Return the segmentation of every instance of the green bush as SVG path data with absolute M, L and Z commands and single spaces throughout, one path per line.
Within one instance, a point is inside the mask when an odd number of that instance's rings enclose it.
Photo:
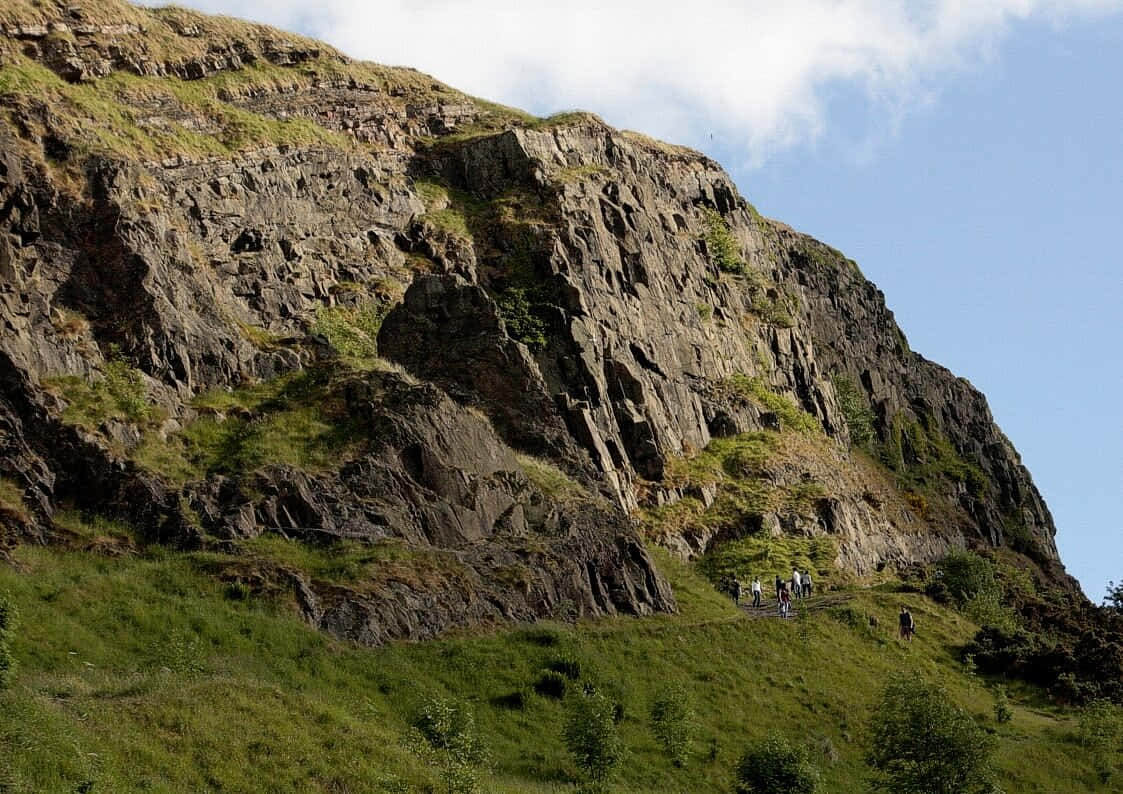
M 571 654 L 564 654 L 549 661 L 546 666 L 547 669 L 560 674 L 571 680 L 576 680 L 580 678 L 581 670 L 581 665 L 579 660 Z
M 989 594 L 998 591 L 999 587 L 993 563 L 976 553 L 969 551 L 958 551 L 949 555 L 937 565 L 943 576 L 939 578 L 950 595 L 962 606 L 980 594 Z
M 1078 723 L 1078 738 L 1081 745 L 1090 751 L 1097 774 L 1101 782 L 1106 784 L 1115 774 L 1123 762 L 1123 709 L 1107 700 L 1096 700 L 1086 706 L 1081 712 Z
M 791 792 L 812 793 L 819 790 L 821 780 L 818 770 L 809 762 L 804 749 L 792 747 L 785 738 L 775 737 L 766 740 L 747 752 L 741 759 L 736 770 L 736 794 L 787 794 Z
M 658 694 L 652 705 L 651 712 L 651 724 L 653 733 L 674 765 L 679 768 L 684 765 L 689 755 L 695 729 L 695 716 L 691 708 L 684 687 L 674 686 Z
M 724 272 L 742 275 L 748 271 L 740 250 L 740 246 L 730 230 L 724 218 L 715 210 L 708 207 L 705 211 L 704 220 L 706 231 L 704 238 L 707 252 L 712 263 Z
M 465 704 L 450 699 L 432 698 L 423 704 L 416 716 L 408 737 L 409 748 L 430 768 L 437 772 L 445 792 L 449 794 L 472 794 L 479 791 L 479 781 L 487 759 L 486 750 L 477 733 L 474 716 Z
M 874 772 L 872 782 L 874 789 L 901 794 L 991 794 L 993 787 L 990 760 L 994 750 L 994 739 L 951 699 L 947 691 L 916 674 L 899 673 L 891 677 L 873 710 L 871 729 L 871 746 L 867 759 Z
M 114 349 L 114 356 L 104 365 L 104 380 L 100 385 L 104 392 L 127 418 L 135 422 L 144 422 L 150 417 L 151 409 L 148 399 L 148 394 L 140 371 L 134 368 Z
M 623 747 L 617 732 L 613 704 L 602 695 L 595 692 L 591 694 L 578 694 L 571 698 L 567 718 L 563 730 L 563 738 L 578 767 L 589 782 L 600 785 L 608 780 L 623 754 Z
M 567 689 L 567 678 L 559 672 L 552 670 L 544 670 L 535 682 L 533 686 L 535 692 L 541 696 L 556 699 L 560 699 L 564 697 Z
M 545 348 L 547 342 L 546 333 L 546 324 L 538 312 L 538 302 L 533 300 L 533 290 L 520 287 L 508 287 L 496 297 L 496 303 L 510 337 L 525 344 L 533 352 L 537 352 Z
M 1013 716 L 1013 711 L 1009 704 L 1009 700 L 1004 686 L 999 685 L 994 688 L 994 713 L 996 722 L 1001 723 L 1005 723 L 1010 722 Z
M 16 664 L 11 648 L 11 643 L 13 639 L 18 622 L 18 613 L 14 602 L 10 596 L 4 593 L 0 593 L 0 690 L 8 688 L 14 676 Z

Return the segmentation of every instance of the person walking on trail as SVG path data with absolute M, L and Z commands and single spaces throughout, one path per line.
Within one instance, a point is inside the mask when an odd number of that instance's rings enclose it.
M 754 577 L 751 584 L 751 588 L 753 600 L 753 608 L 760 608 L 762 596 L 762 586 L 759 577 Z
M 809 570 L 805 570 L 802 575 L 801 579 L 802 589 L 802 596 L 805 598 L 809 598 L 812 594 L 812 579 Z
M 783 583 L 780 576 L 778 574 L 775 579 L 775 583 L 776 597 L 778 601 L 779 601 Z
M 797 569 L 793 569 L 791 581 L 791 593 L 796 597 L 800 597 L 802 592 L 800 571 Z
M 907 607 L 903 605 L 899 616 L 899 634 L 900 638 L 911 642 L 915 629 L 915 623 L 911 614 Z
M 739 606 L 740 600 L 742 593 L 742 584 L 738 578 L 734 576 L 731 582 L 731 587 L 730 591 L 735 604 Z
M 791 595 L 786 586 L 782 584 L 779 599 L 779 614 L 781 618 L 786 618 L 789 616 L 791 604 Z

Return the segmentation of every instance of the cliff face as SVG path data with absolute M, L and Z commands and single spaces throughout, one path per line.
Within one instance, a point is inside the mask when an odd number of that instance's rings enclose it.
M 704 554 L 713 543 L 754 531 L 829 537 L 841 567 L 862 575 L 882 566 L 932 559 L 964 544 L 1010 545 L 1061 579 L 1049 512 L 977 390 L 909 350 L 880 293 L 842 254 L 755 213 L 718 166 L 700 154 L 617 131 L 582 113 L 539 120 L 465 96 L 414 72 L 353 63 L 323 45 L 229 20 L 104 3 L 14 5 L 0 16 L 0 477 L 0 517 L 8 539 L 51 537 L 58 509 L 126 517 L 154 539 L 240 551 L 262 534 L 379 549 L 392 542 L 404 558 L 346 585 L 313 579 L 280 565 L 270 575 L 290 585 L 309 621 L 370 643 L 492 619 L 674 609 L 674 599 L 645 552 L 639 533 L 684 555 Z M 750 438 L 770 451 L 748 463 L 701 467 L 720 440 Z

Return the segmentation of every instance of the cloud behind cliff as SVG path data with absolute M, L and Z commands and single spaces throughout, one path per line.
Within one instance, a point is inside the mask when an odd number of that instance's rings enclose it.
M 304 0 L 187 0 L 186 5 L 207 11 L 249 18 L 322 38 L 354 56 L 384 63 L 414 66 L 468 92 L 542 113 L 578 107 L 598 112 L 614 124 L 697 145 L 714 135 L 726 147 L 744 152 L 745 161 L 761 162 L 772 152 L 820 140 L 837 126 L 850 125 L 851 151 L 858 153 L 889 132 L 900 118 L 933 98 L 943 79 L 987 61 L 1010 28 L 1025 21 L 1058 24 L 1123 10 L 1123 0 L 820 0 L 698 0 L 692 4 L 627 0 L 573 0 L 563 3 L 528 0 L 323 0 L 313 5 Z

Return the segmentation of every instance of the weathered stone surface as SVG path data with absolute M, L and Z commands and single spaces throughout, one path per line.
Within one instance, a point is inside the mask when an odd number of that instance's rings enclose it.
M 0 474 L 24 493 L 25 518 L 0 517 L 10 535 L 47 540 L 54 509 L 71 506 L 127 517 L 153 538 L 180 543 L 233 543 L 272 531 L 317 542 L 346 537 L 358 543 L 404 542 L 435 565 L 427 576 L 381 581 L 373 591 L 299 579 L 289 582 L 310 621 L 339 634 L 377 643 L 396 636 L 424 637 L 473 621 L 673 609 L 673 598 L 647 558 L 625 513 L 689 497 L 710 505 L 716 490 L 664 482 L 672 460 L 702 450 L 713 438 L 781 427 L 779 412 L 730 388 L 733 377 L 749 378 L 804 409 L 823 431 L 814 461 L 778 460 L 767 473 L 779 486 L 815 479 L 826 493 L 807 516 L 777 509 L 738 530 L 828 534 L 838 539 L 840 565 L 857 573 L 939 556 L 955 545 L 1015 543 L 1061 580 L 1052 520 L 1026 469 L 971 385 L 909 350 L 880 293 L 839 253 L 754 212 L 717 164 L 697 153 L 613 130 L 590 115 L 530 127 L 510 116 L 507 130 L 475 134 L 487 108 L 412 71 L 377 70 L 343 75 L 343 56 L 298 38 L 174 10 L 158 18 L 180 44 L 156 55 L 132 6 L 110 20 L 91 3 L 80 20 L 48 2 L 38 17 L 0 29 L 0 69 L 11 58 L 34 58 L 69 80 L 94 81 L 113 71 L 194 79 L 254 63 L 301 67 L 290 81 L 231 83 L 219 97 L 240 113 L 319 126 L 329 142 L 249 147 L 224 157 L 94 155 L 61 110 L 34 96 L 6 95 L 0 149 Z M 179 486 L 139 467 L 132 459 L 147 432 L 167 440 L 199 417 L 199 396 L 338 362 L 316 323 L 326 309 L 396 301 L 377 338 L 380 353 L 423 382 L 382 371 L 340 376 L 332 392 L 362 429 L 360 451 L 321 472 L 278 463 Z M 858 384 L 873 411 L 875 437 L 884 443 L 909 422 L 937 435 L 985 478 L 985 488 L 935 482 L 942 506 L 931 517 L 917 516 L 883 472 L 859 473 L 834 380 L 841 375 Z M 97 382 L 116 358 L 136 367 L 158 423 L 144 429 L 116 416 L 86 431 L 62 420 L 69 402 L 59 376 Z M 139 128 L 221 136 L 224 122 L 161 91 L 122 97 Z M 579 504 L 545 494 L 528 479 L 514 450 L 550 459 L 589 491 Z M 525 291 L 545 343 L 527 348 L 496 300 L 513 287 Z M 744 260 L 740 273 L 722 272 L 710 237 L 717 216 Z M 684 555 L 703 554 L 718 534 L 697 532 L 658 539 Z M 902 466 L 925 464 L 904 434 Z M 417 186 L 424 178 L 452 189 L 445 199 Z

